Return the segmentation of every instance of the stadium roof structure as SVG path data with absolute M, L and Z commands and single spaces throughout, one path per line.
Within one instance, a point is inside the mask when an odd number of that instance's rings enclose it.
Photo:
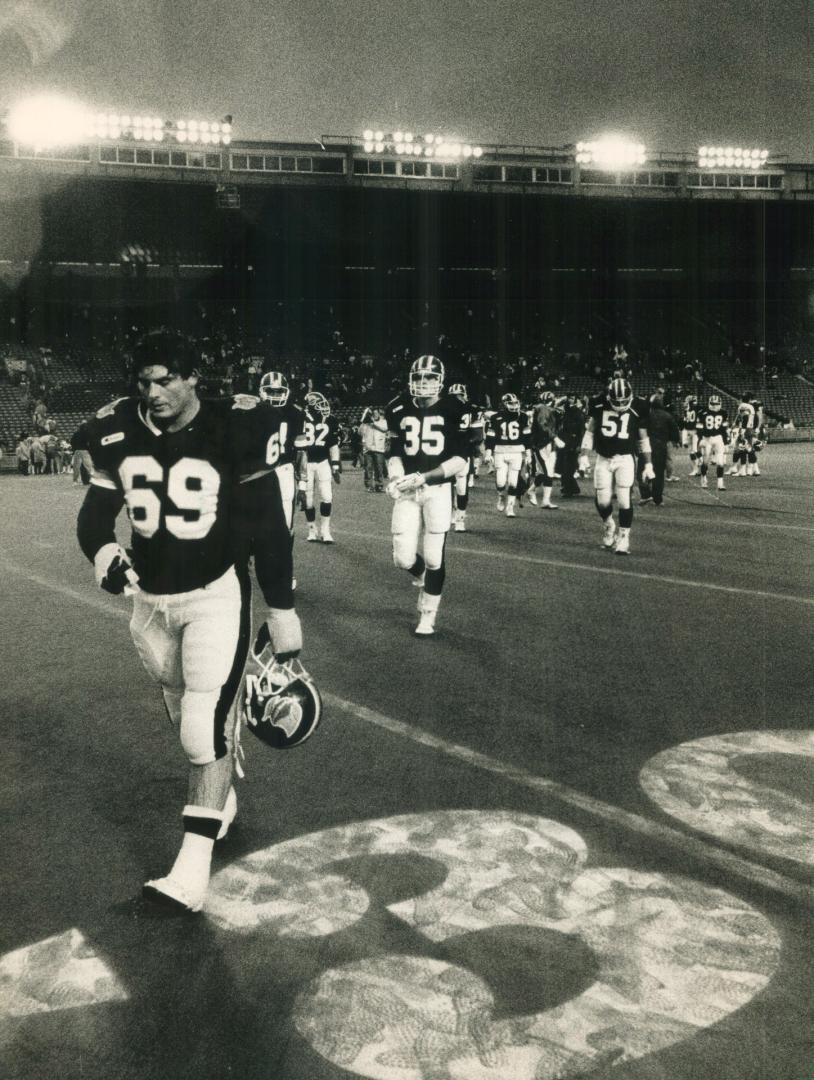
M 312 141 L 239 140 L 231 135 L 229 144 L 183 142 L 141 134 L 139 140 L 117 128 L 117 137 L 90 138 L 62 147 L 40 148 L 0 136 L 0 176 L 33 170 L 52 174 L 234 185 L 314 185 L 356 187 L 412 187 L 427 190 L 453 190 L 649 199 L 760 199 L 805 201 L 814 199 L 814 163 L 789 163 L 781 156 L 764 153 L 757 168 L 751 159 L 725 157 L 701 164 L 698 152 L 647 152 L 625 167 L 606 167 L 586 157 L 583 143 L 563 146 L 482 145 L 480 156 L 425 157 L 399 152 L 392 146 L 370 150 L 363 135 L 324 135 Z

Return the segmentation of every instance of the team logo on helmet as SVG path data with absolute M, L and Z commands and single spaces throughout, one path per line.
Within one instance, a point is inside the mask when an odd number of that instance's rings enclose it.
M 539 395 L 539 399 L 542 404 L 549 406 L 553 406 L 555 403 L 555 396 L 553 392 L 549 390 L 542 390 Z
M 625 411 L 629 409 L 633 398 L 633 391 L 630 383 L 626 378 L 618 377 L 612 380 L 608 388 L 607 398 L 612 408 L 618 411 Z
M 449 388 L 448 393 L 459 398 L 462 402 L 466 403 L 468 400 L 468 394 L 466 386 L 461 383 L 454 383 Z
M 286 376 L 282 373 L 277 371 L 270 371 L 262 376 L 259 391 L 261 397 L 272 405 L 278 407 L 284 406 L 288 401 L 290 390 Z
M 244 715 L 247 726 L 260 740 L 275 749 L 288 749 L 299 745 L 308 739 L 319 725 L 322 713 L 322 700 L 314 681 L 299 660 L 278 661 L 274 656 L 265 622 L 252 650 L 245 682 Z
M 722 398 L 718 395 L 711 395 L 708 400 L 708 409 L 712 412 L 719 412 L 722 407 Z
M 520 412 L 520 401 L 516 394 L 512 393 L 506 393 L 501 397 L 501 402 L 505 410 L 512 412 Z
M 331 409 L 330 404 L 327 399 L 322 393 L 313 391 L 307 394 L 305 398 L 305 403 L 308 408 L 319 413 L 322 417 L 326 417 L 330 415 Z
M 443 386 L 445 375 L 444 366 L 440 359 L 432 355 L 421 355 L 413 363 L 410 370 L 408 383 L 411 396 L 418 399 L 430 399 L 439 396 Z

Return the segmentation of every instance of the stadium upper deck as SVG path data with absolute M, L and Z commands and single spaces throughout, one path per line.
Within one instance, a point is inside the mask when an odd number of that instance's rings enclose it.
M 394 152 L 368 152 L 356 137 L 323 137 L 310 143 L 233 141 L 228 147 L 170 145 L 129 139 L 88 143 L 67 148 L 37 151 L 0 138 L 0 175 L 43 170 L 53 174 L 172 180 L 222 184 L 224 201 L 236 196 L 227 185 L 287 184 L 329 186 L 408 187 L 487 192 L 571 193 L 584 197 L 814 200 L 814 164 L 794 164 L 770 156 L 759 169 L 730 167 L 700 168 L 696 154 L 660 152 L 641 165 L 625 169 L 603 169 L 579 163 L 575 147 L 495 146 L 484 148 L 483 156 L 446 160 L 419 159 Z

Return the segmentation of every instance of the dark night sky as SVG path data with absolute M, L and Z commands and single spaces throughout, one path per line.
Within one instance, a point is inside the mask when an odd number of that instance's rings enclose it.
M 814 18 L 811 0 L 790 0 L 778 5 L 749 0 L 513 0 L 382 0 L 377 5 L 365 0 L 233 0 L 229 4 L 199 0 L 0 0 L 0 104 L 4 107 L 32 89 L 66 90 L 94 107 L 175 117 L 234 115 L 236 137 L 310 139 L 325 134 L 358 134 L 368 125 L 445 132 L 470 141 L 559 145 L 615 129 L 635 136 L 653 150 L 692 150 L 705 141 L 763 146 L 798 161 L 814 161 Z

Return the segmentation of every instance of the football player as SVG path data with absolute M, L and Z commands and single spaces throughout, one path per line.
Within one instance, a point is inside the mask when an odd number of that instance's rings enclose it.
M 756 461 L 752 448 L 756 434 L 757 422 L 757 414 L 749 394 L 743 394 L 737 409 L 732 432 L 734 444 L 733 464 L 726 474 L 732 476 L 741 476 L 754 475 L 753 468 Z
M 519 398 L 513 393 L 505 393 L 501 400 L 501 408 L 490 417 L 486 431 L 486 453 L 494 462 L 498 512 L 505 511 L 506 517 L 516 517 L 515 508 L 519 475 L 524 463 L 531 461 L 531 425 L 527 414 L 522 413 Z
M 466 532 L 466 520 L 469 497 L 469 489 L 472 485 L 479 448 L 483 438 L 483 421 L 482 410 L 468 402 L 468 394 L 466 386 L 460 382 L 450 385 L 449 394 L 458 399 L 465 408 L 469 417 L 470 455 L 467 459 L 466 468 L 456 475 L 454 482 L 455 506 L 453 517 L 453 529 L 458 532 Z
M 651 459 L 651 448 L 646 426 L 649 405 L 645 399 L 634 397 L 631 385 L 626 378 L 613 378 L 605 394 L 597 397 L 590 403 L 581 449 L 581 468 L 587 470 L 589 466 L 588 455 L 593 448 L 597 451 L 594 470 L 595 504 L 604 524 L 602 544 L 607 549 L 614 549 L 617 554 L 629 555 L 629 536 L 633 518 L 631 491 L 636 473 L 636 452 L 644 459 L 642 478 L 648 482 L 656 478 Z M 612 498 L 615 492 L 620 510 L 618 528 L 613 518 Z
M 702 488 L 708 488 L 708 480 L 707 476 L 709 464 L 713 463 L 716 467 L 717 485 L 718 490 L 725 490 L 724 471 L 726 460 L 726 448 L 729 443 L 729 422 L 722 410 L 722 400 L 719 394 L 711 394 L 706 407 L 698 410 L 696 422 L 701 458 L 701 479 L 700 484 Z
M 698 440 L 697 425 L 698 401 L 694 396 L 689 395 L 684 399 L 681 432 L 683 446 L 688 449 L 691 468 L 690 477 L 701 475 L 698 460 Z
M 422 355 L 412 363 L 408 381 L 408 392 L 393 399 L 385 409 L 391 440 L 388 461 L 388 494 L 395 500 L 391 523 L 394 565 L 408 571 L 419 587 L 417 636 L 433 635 L 445 576 L 444 549 L 452 518 L 452 479 L 465 469 L 471 450 L 469 430 L 470 414 L 458 397 L 442 394 L 445 374 L 443 363 L 433 355 Z M 418 550 L 423 528 L 422 553 Z
M 278 371 L 269 371 L 262 376 L 259 389 L 262 405 L 255 418 L 255 423 L 265 428 L 265 458 L 257 466 L 265 472 L 264 466 L 273 466 L 277 474 L 289 529 L 293 527 L 293 511 L 297 486 L 306 476 L 306 462 L 305 411 L 290 399 L 290 388 L 286 376 Z
M 337 419 L 332 415 L 329 401 L 320 392 L 310 392 L 305 399 L 308 416 L 305 425 L 305 441 L 307 460 L 306 480 L 299 483 L 300 491 L 304 493 L 304 509 L 309 528 L 307 540 L 313 542 L 320 541 L 331 545 L 334 541 L 330 527 L 333 497 L 333 482 L 341 483 L 340 441 L 340 429 Z M 320 531 L 317 533 L 316 520 L 315 495 L 319 496 L 320 516 Z
M 168 875 L 146 883 L 143 895 L 187 912 L 200 910 L 208 887 L 213 841 L 224 835 L 237 809 L 231 775 L 238 717 L 236 701 L 250 640 L 250 584 L 247 571 L 248 555 L 254 554 L 256 575 L 269 608 L 266 626 L 276 657 L 289 663 L 301 650 L 302 636 L 292 591 L 290 538 L 276 474 L 270 466 L 263 476 L 238 482 L 247 469 L 243 459 L 245 418 L 257 413 L 233 411 L 230 403 L 201 401 L 197 395 L 198 357 L 190 340 L 163 329 L 144 336 L 133 349 L 133 368 L 139 395 L 106 405 L 86 426 L 86 443 L 95 468 L 76 528 L 81 549 L 93 564 L 98 585 L 111 593 L 133 593 L 131 636 L 144 665 L 161 688 L 167 714 L 176 727 L 189 767 L 181 849 Z M 115 519 L 125 506 L 132 529 L 132 551 L 125 551 L 116 540 Z
M 532 459 L 536 467 L 534 481 L 535 487 L 542 487 L 543 496 L 541 506 L 546 509 L 558 509 L 557 505 L 552 503 L 551 496 L 556 469 L 557 450 L 564 447 L 565 443 L 557 434 L 558 422 L 562 413 L 557 407 L 554 392 L 543 390 L 538 403 L 533 407 L 531 424 Z

